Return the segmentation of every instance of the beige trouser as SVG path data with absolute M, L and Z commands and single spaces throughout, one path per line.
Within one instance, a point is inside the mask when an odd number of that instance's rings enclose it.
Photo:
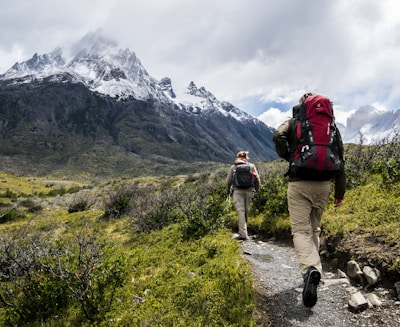
M 297 181 L 295 182 L 289 182 L 287 195 L 289 212 L 291 221 L 291 227 L 294 245 L 300 265 L 301 274 L 304 276 L 310 266 L 315 266 L 322 274 L 322 266 L 319 254 L 320 240 L 320 224 L 322 214 L 327 204 L 331 188 L 331 181 Z
M 250 204 L 253 194 L 253 188 L 247 189 L 239 189 L 235 188 L 233 195 L 233 203 L 238 216 L 238 222 L 239 236 L 244 238 L 248 238 L 247 227 L 248 212 Z

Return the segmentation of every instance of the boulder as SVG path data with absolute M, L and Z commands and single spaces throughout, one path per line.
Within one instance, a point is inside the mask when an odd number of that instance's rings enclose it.
M 380 277 L 381 275 L 379 270 L 375 268 L 373 268 L 369 266 L 365 266 L 363 269 L 363 273 L 365 278 L 366 278 L 368 285 L 366 287 L 375 285 L 380 279 Z
M 350 278 L 362 281 L 363 272 L 362 271 L 359 265 L 356 261 L 352 260 L 347 262 L 347 274 Z
M 350 310 L 354 312 L 358 312 L 364 310 L 368 308 L 368 302 L 360 291 L 353 293 L 350 296 L 349 302 L 348 302 Z

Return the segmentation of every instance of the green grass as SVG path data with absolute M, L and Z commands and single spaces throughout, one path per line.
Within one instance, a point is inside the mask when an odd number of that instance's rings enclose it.
M 71 188 L 75 191 L 76 185 L 96 194 L 101 199 L 111 190 L 124 181 L 113 181 L 95 182 L 95 187 L 89 183 L 84 185 L 73 181 L 50 181 L 46 179 L 14 176 L 1 174 L 2 191 L 11 190 L 15 197 L 7 206 L 15 206 L 22 212 L 22 218 L 11 220 L 0 224 L 0 238 L 17 237 L 22 246 L 29 245 L 29 240 L 35 240 L 39 234 L 47 241 L 43 244 L 58 244 L 58 249 L 64 254 L 61 258 L 77 272 L 82 269 L 79 265 L 74 268 L 78 257 L 73 254 L 75 246 L 87 244 L 81 240 L 77 245 L 75 236 L 82 233 L 82 228 L 88 228 L 87 233 L 92 234 L 105 246 L 103 264 L 94 266 L 92 285 L 96 292 L 102 290 L 106 299 L 114 299 L 105 304 L 99 299 L 93 298 L 94 304 L 103 307 L 107 304 L 108 309 L 94 316 L 96 320 L 91 322 L 84 317 L 79 303 L 70 297 L 68 306 L 59 310 L 57 315 L 42 322 L 26 322 L 18 321 L 18 326 L 74 326 L 78 325 L 99 326 L 255 326 L 252 317 L 255 306 L 255 296 L 250 264 L 241 256 L 238 244 L 231 236 L 231 230 L 223 229 L 197 239 L 186 240 L 182 236 L 182 227 L 178 224 L 169 225 L 160 230 L 147 233 L 135 233 L 127 226 L 132 223 L 130 217 L 107 220 L 102 219 L 103 210 L 100 205 L 83 212 L 68 213 L 68 199 L 72 195 L 64 192 L 56 192 L 62 184 L 67 190 Z M 60 285 L 43 272 L 37 271 L 38 277 L 26 280 L 27 285 L 35 285 L 40 282 L 42 295 L 35 297 L 35 303 L 43 303 L 42 308 L 47 305 L 45 296 L 54 294 Z M 35 201 L 42 201 L 43 207 L 41 211 L 33 213 L 20 206 L 21 196 L 31 198 Z M 102 279 L 112 279 L 118 271 L 118 276 L 124 276 L 123 286 L 115 288 L 113 292 L 102 285 Z M 0 325 L 9 326 L 15 324 L 5 306 L 0 305 Z M 141 184 L 158 182 L 156 178 L 149 177 L 137 179 Z M 171 185 L 181 184 L 184 179 L 181 175 L 171 179 Z M 104 273 L 96 273 L 97 269 L 103 269 L 107 267 L 115 267 L 116 271 L 108 270 Z M 49 262 L 54 263 L 57 259 L 48 258 Z M 1 196 L 0 201 L 11 200 Z M 187 180 L 197 180 L 194 175 Z M 8 284 L 3 278 L 0 283 Z M 23 292 L 20 297 L 23 304 Z M 121 265 L 116 264 L 123 259 Z
M 130 251 L 132 270 L 130 277 L 130 282 L 121 293 L 120 301 L 111 314 L 116 326 L 143 326 L 147 325 L 162 326 L 247 326 L 251 325 L 251 314 L 254 307 L 254 295 L 252 289 L 252 279 L 249 264 L 240 257 L 237 242 L 232 240 L 230 232 L 222 231 L 215 235 L 205 237 L 197 241 L 182 241 L 178 226 L 174 225 L 157 232 L 138 236 L 130 246 Z M 129 304 L 129 310 L 125 309 Z

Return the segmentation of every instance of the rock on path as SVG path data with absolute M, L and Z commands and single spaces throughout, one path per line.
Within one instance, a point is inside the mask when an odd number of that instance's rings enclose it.
M 350 285 L 345 278 L 338 279 L 334 274 L 324 271 L 318 291 L 318 302 L 312 309 L 304 307 L 302 301 L 302 292 L 303 282 L 299 271 L 295 253 L 291 243 L 263 242 L 256 240 L 249 240 L 241 243 L 242 254 L 252 265 L 258 297 L 258 326 L 284 327 L 297 326 L 325 327 L 332 326 L 342 327 L 355 326 L 363 326 L 367 327 L 384 326 L 395 327 L 400 325 L 400 307 L 399 303 L 389 299 L 383 299 L 380 307 L 369 308 L 361 312 L 355 313 L 351 312 L 348 307 L 349 295 L 348 289 Z M 269 316 L 270 323 L 265 322 L 265 314 Z

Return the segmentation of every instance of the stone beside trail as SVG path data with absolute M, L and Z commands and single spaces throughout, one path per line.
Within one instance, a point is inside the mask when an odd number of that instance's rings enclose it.
M 341 272 L 324 271 L 318 291 L 318 303 L 310 309 L 303 306 L 302 299 L 303 282 L 299 271 L 295 253 L 291 242 L 282 243 L 274 242 L 264 242 L 254 239 L 240 243 L 243 255 L 251 264 L 255 278 L 255 285 L 257 292 L 257 310 L 255 316 L 258 326 L 282 327 L 299 326 L 325 327 L 330 326 L 344 327 L 353 326 L 361 326 L 370 327 L 387 326 L 391 327 L 400 326 L 400 303 L 393 291 L 379 287 L 379 283 L 371 290 L 366 290 L 355 284 Z M 367 304 L 363 303 L 365 298 Z

